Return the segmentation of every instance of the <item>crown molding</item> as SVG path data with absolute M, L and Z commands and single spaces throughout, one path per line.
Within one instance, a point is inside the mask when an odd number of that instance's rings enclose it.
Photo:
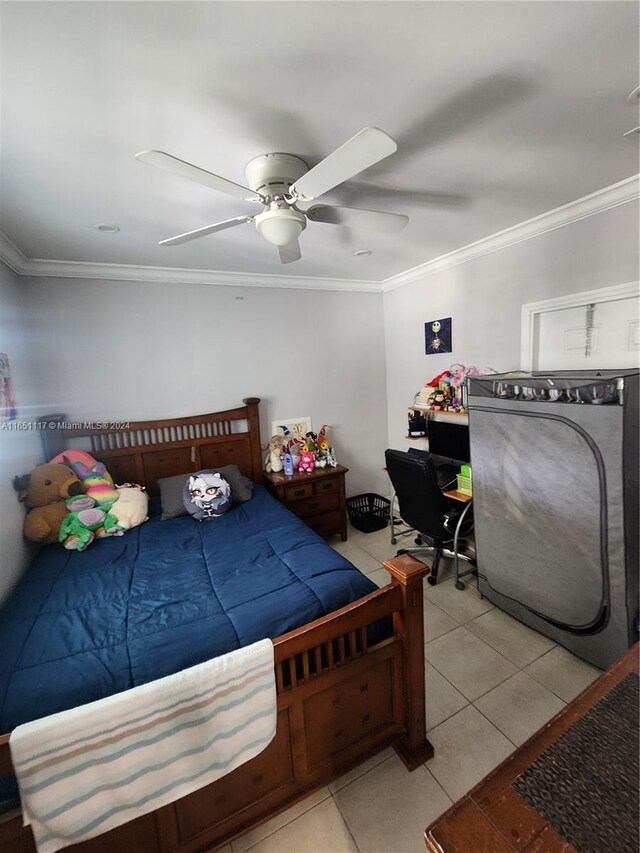
M 179 268 L 38 259 L 25 259 L 19 274 L 26 276 L 50 278 L 76 278 L 121 281 L 136 281 L 156 283 L 256 287 L 366 292 L 380 293 L 380 283 L 375 281 L 293 276 L 285 276 Z
M 7 266 L 19 275 L 24 275 L 23 271 L 27 263 L 27 259 L 19 249 L 0 231 L 0 260 Z
M 52 278 L 77 278 L 107 280 L 228 286 L 261 287 L 381 293 L 390 291 L 443 271 L 447 269 L 640 198 L 640 175 L 635 175 L 579 199 L 493 234 L 382 281 L 343 279 L 186 269 L 180 268 L 37 259 L 29 259 L 7 238 L 0 232 L 0 260 L 21 276 Z
M 386 279 L 382 283 L 382 291 L 387 292 L 430 276 L 471 260 L 543 234 L 640 198 L 640 175 L 635 175 L 617 183 L 501 231 L 431 260 L 412 269 Z

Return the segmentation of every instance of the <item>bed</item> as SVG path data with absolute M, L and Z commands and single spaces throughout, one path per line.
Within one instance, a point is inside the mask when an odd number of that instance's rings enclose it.
M 380 590 L 262 488 L 258 398 L 248 398 L 237 409 L 179 419 L 133 423 L 124 428 L 76 425 L 46 430 L 48 458 L 85 439 L 93 456 L 104 462 L 116 482 L 143 483 L 152 498 L 150 521 L 118 538 L 103 540 L 81 554 L 50 545 L 36 560 L 11 600 L 11 630 L 4 639 L 0 699 L 4 735 L 0 739 L 0 774 L 11 777 L 10 730 L 18 724 L 125 690 L 268 636 L 274 640 L 278 715 L 277 735 L 264 752 L 212 785 L 70 850 L 198 851 L 218 846 L 340 774 L 391 742 L 410 770 L 433 755 L 425 729 L 422 588 L 425 565 L 407 556 L 386 562 L 391 584 Z M 235 463 L 255 484 L 253 498 L 213 522 L 198 524 L 189 517 L 160 521 L 157 500 L 159 478 Z M 0 822 L 0 848 L 34 850 L 30 830 L 23 828 L 19 811 L 13 811 Z

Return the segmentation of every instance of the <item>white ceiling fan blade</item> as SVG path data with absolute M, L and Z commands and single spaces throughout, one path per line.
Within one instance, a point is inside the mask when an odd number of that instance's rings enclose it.
M 409 221 L 409 217 L 405 215 L 351 208 L 320 205 L 315 205 L 304 212 L 306 216 L 313 221 L 373 230 L 390 233 L 397 232 L 403 229 Z
M 299 198 L 305 200 L 312 200 L 395 152 L 398 146 L 393 139 L 380 129 L 368 126 L 359 132 L 294 183 L 289 190 Z
M 242 216 L 224 221 L 185 233 L 160 241 L 159 245 L 170 246 L 181 244 L 207 235 L 233 227 L 240 224 L 253 221 L 253 217 Z
M 176 175 L 210 187 L 215 190 L 229 194 L 246 201 L 262 201 L 262 197 L 254 191 L 188 163 L 161 151 L 142 151 L 135 155 L 136 159 L 147 164 Z
M 282 264 L 286 264 L 301 259 L 301 254 L 299 242 L 297 240 L 285 246 L 279 246 L 278 248 L 280 259 Z

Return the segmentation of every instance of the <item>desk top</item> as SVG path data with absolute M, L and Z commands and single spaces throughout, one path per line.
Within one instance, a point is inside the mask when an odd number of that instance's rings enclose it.
M 464 492 L 454 489 L 456 490 L 448 490 L 442 492 L 443 496 L 465 504 L 470 502 L 473 500 L 473 496 Z
M 616 663 L 488 776 L 425 830 L 426 850 L 433 853 L 514 853 L 575 853 L 575 848 L 559 835 L 546 820 L 512 789 L 512 783 L 573 725 L 630 673 L 639 671 L 638 652 L 640 645 L 636 644 Z

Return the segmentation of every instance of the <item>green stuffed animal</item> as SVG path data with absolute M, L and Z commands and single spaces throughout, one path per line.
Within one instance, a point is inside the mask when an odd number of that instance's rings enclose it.
M 103 538 L 116 535 L 121 535 L 125 532 L 114 515 L 109 513 L 110 505 L 97 506 L 95 500 L 86 494 L 81 496 L 69 498 L 66 502 L 68 512 L 62 522 L 59 534 L 59 540 L 66 549 L 82 551 L 86 549 L 95 538 Z

